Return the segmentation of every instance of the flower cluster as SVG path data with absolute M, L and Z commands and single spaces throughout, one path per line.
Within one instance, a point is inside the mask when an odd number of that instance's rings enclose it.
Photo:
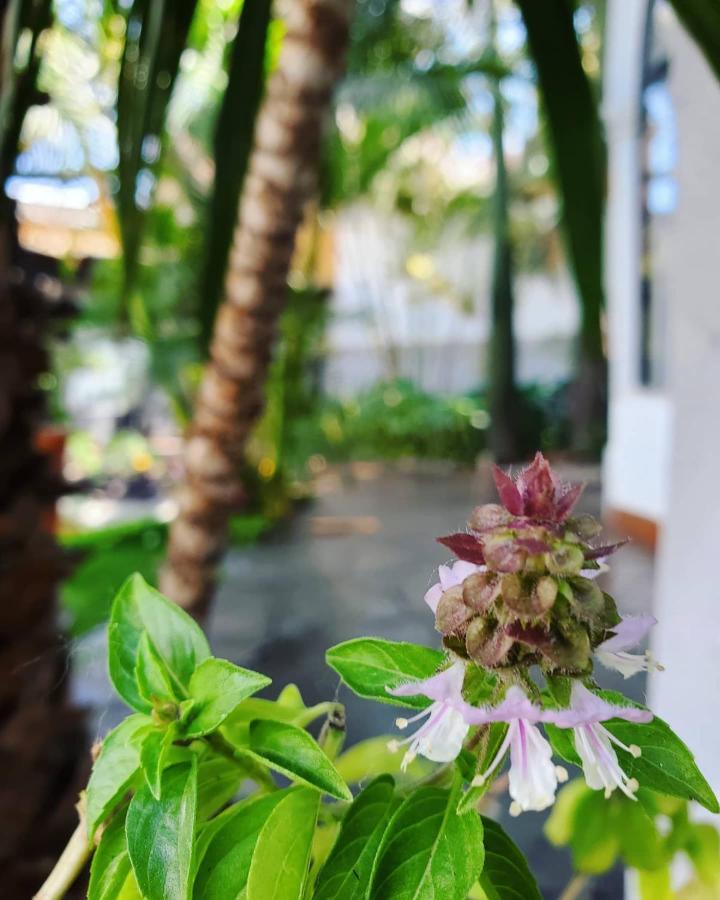
M 486 668 L 526 667 L 539 664 L 545 672 L 577 676 L 591 672 L 593 650 L 604 641 L 606 634 L 621 622 L 614 602 L 595 582 L 606 557 L 620 545 L 600 546 L 591 543 L 600 533 L 600 525 L 589 515 L 570 517 L 583 488 L 560 483 L 540 453 L 515 482 L 496 467 L 493 474 L 502 505 L 488 504 L 475 508 L 466 531 L 437 539 L 457 555 L 458 563 L 440 572 L 440 583 L 425 596 L 436 614 L 436 626 L 449 650 Z
M 452 565 L 439 567 L 439 581 L 424 595 L 450 656 L 450 665 L 428 679 L 387 689 L 396 697 L 423 695 L 433 702 L 413 718 L 396 720 L 400 730 L 423 719 L 423 724 L 406 741 L 392 741 L 393 748 L 408 744 L 403 766 L 419 754 L 437 762 L 450 762 L 460 754 L 470 730 L 501 722 L 508 726 L 496 756 L 475 776 L 474 785 L 485 784 L 510 753 L 509 789 L 512 814 L 546 808 L 553 803 L 558 784 L 568 778 L 565 769 L 554 764 L 552 747 L 538 726 L 545 725 L 570 730 L 589 787 L 604 790 L 607 797 L 617 789 L 633 799 L 639 784 L 621 769 L 615 746 L 636 757 L 641 754 L 637 745 L 626 746 L 601 723 L 615 718 L 638 724 L 652 720 L 652 713 L 642 708 L 608 702 L 587 686 L 594 659 L 628 677 L 658 665 L 649 654 L 640 655 L 629 652 L 646 634 L 655 621 L 651 616 L 619 617 L 613 600 L 593 583 L 615 546 L 594 546 L 589 542 L 600 533 L 598 524 L 588 516 L 569 518 L 582 489 L 560 483 L 541 454 L 514 482 L 496 467 L 495 480 L 503 506 L 485 505 L 474 510 L 469 532 L 439 539 L 460 558 Z M 463 694 L 469 669 L 480 668 L 493 674 L 497 698 L 495 705 L 472 705 Z M 559 708 L 542 694 L 526 670 L 537 663 L 546 676 L 564 675 L 570 687 L 568 705 Z

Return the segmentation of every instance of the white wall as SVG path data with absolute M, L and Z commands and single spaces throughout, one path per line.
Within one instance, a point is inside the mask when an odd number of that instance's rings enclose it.
M 608 0 L 603 112 L 607 131 L 609 160 L 606 226 L 606 281 L 608 312 L 608 350 L 610 363 L 608 441 L 603 461 L 604 503 L 607 508 L 624 511 L 658 522 L 663 522 L 667 511 L 667 475 L 671 428 L 671 405 L 665 392 L 642 387 L 639 376 L 641 252 L 640 142 L 639 123 L 642 64 L 647 0 Z
M 698 763 L 717 793 L 720 788 L 720 580 L 717 567 L 720 543 L 720 249 L 720 87 L 695 45 L 677 23 L 669 35 L 671 56 L 670 86 L 677 114 L 679 139 L 678 185 L 679 197 L 673 239 L 665 248 L 665 270 L 672 302 L 669 309 L 670 347 L 670 395 L 674 410 L 667 514 L 659 548 L 656 585 L 656 614 L 659 620 L 652 649 L 668 669 L 650 681 L 652 707 L 675 728 L 695 752 Z

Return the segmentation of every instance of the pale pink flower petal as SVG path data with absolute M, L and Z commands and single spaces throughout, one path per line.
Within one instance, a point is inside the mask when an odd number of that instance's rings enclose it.
M 542 713 L 542 721 L 551 723 L 563 728 L 573 728 L 579 725 L 602 722 L 614 718 L 620 718 L 638 724 L 644 724 L 652 720 L 653 714 L 648 710 L 630 706 L 611 704 L 586 688 L 579 680 L 575 680 L 572 687 L 570 708 L 561 709 L 545 709 Z
M 462 697 L 462 689 L 465 673 L 465 664 L 457 659 L 450 667 L 426 679 L 412 682 L 393 688 L 385 688 L 392 696 L 408 696 L 423 695 L 434 701 L 460 705 L 465 703 Z
M 611 630 L 614 636 L 601 643 L 597 649 L 609 651 L 627 650 L 637 645 L 658 621 L 652 615 L 644 614 L 636 616 L 626 616 L 615 626 Z
M 465 711 L 468 705 L 462 698 L 462 689 L 466 665 L 458 659 L 448 668 L 424 680 L 386 689 L 392 696 L 406 696 L 423 695 L 434 701 L 429 707 L 409 719 L 400 717 L 395 724 L 402 729 L 415 722 L 426 719 L 419 729 L 404 741 L 392 741 L 389 746 L 394 750 L 405 744 L 410 744 L 402 763 L 403 770 L 418 754 L 436 762 L 447 762 L 456 758 L 462 748 L 462 744 L 471 726 L 465 719 Z
M 477 572 L 486 570 L 486 566 L 472 563 L 462 560 L 457 560 L 451 565 L 440 565 L 438 569 L 439 581 L 426 592 L 424 599 L 434 614 L 437 610 L 437 606 L 443 593 L 453 587 L 460 585 L 468 576 Z
M 659 671 L 664 668 L 654 659 L 649 651 L 639 654 L 635 654 L 627 652 L 644 638 L 652 626 L 658 622 L 652 615 L 626 616 L 613 630 L 614 635 L 596 647 L 596 655 L 601 664 L 610 669 L 619 671 L 626 679 L 643 671 L 654 669 Z

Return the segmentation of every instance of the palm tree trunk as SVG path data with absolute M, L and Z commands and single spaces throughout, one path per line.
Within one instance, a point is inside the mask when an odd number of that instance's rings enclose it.
M 3 897 L 29 897 L 44 879 L 75 820 L 74 802 L 83 777 L 81 772 L 89 758 L 81 715 L 68 707 L 65 690 L 68 663 L 67 652 L 57 627 L 55 602 L 58 582 L 69 572 L 69 561 L 54 541 L 52 509 L 63 484 L 50 456 L 38 449 L 38 429 L 46 415 L 43 393 L 37 389 L 37 377 L 48 370 L 49 360 L 44 346 L 51 320 L 68 309 L 47 299 L 25 281 L 10 283 L 6 278 L 0 286 L 0 772 L 0 866 Z M 12 225 L 1 236 L 12 238 Z
M 162 590 L 182 606 L 201 616 L 211 599 L 215 584 L 216 570 L 224 550 L 229 516 L 242 505 L 244 494 L 240 471 L 246 441 L 263 405 L 263 387 L 278 317 L 286 296 L 286 282 L 296 231 L 306 203 L 315 191 L 323 122 L 330 106 L 333 87 L 342 72 L 353 0 L 291 0 L 287 7 L 287 30 L 276 71 L 271 77 L 255 129 L 255 144 L 249 164 L 228 266 L 223 299 L 215 324 L 209 362 L 199 392 L 185 448 L 185 481 L 178 494 L 179 513 L 171 528 L 167 560 L 160 577 Z
M 491 307 L 491 325 L 488 374 L 488 396 L 491 421 L 489 444 L 494 457 L 499 462 L 515 462 L 520 456 L 520 444 L 517 433 L 519 416 L 518 399 L 515 381 L 515 345 L 513 327 L 514 298 L 512 245 L 509 224 L 509 190 L 503 143 L 504 127 L 504 112 L 499 80 L 494 80 L 492 89 L 494 104 L 492 131 L 496 169 L 496 180 L 494 202 L 494 223 L 495 243 L 492 278 Z

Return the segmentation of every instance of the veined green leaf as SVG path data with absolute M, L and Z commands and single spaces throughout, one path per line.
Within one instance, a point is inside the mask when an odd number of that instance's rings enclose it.
M 485 861 L 479 883 L 489 900 L 542 900 L 542 896 L 525 858 L 519 849 L 498 823 L 486 817 L 482 817 L 484 835 Z
M 155 799 L 160 800 L 161 784 L 161 777 L 169 751 L 178 731 L 173 723 L 166 728 L 153 728 L 143 738 L 140 753 L 140 762 L 148 785 Z
M 648 723 L 639 725 L 616 719 L 602 724 L 615 736 L 626 745 L 636 744 L 641 750 L 641 756 L 636 758 L 616 747 L 620 764 L 629 777 L 635 777 L 642 787 L 674 796 L 695 800 L 713 813 L 720 812 L 720 806 L 710 786 L 700 771 L 690 750 L 663 720 L 656 716 Z
M 249 737 L 249 751 L 255 758 L 292 779 L 299 780 L 335 797 L 346 800 L 352 800 L 351 793 L 331 762 L 317 743 L 306 731 L 289 724 L 266 720 L 258 720 L 251 723 Z
M 185 690 L 196 667 L 210 656 L 210 650 L 202 630 L 185 612 L 148 585 L 142 577 L 136 573 L 126 581 L 113 602 L 108 631 L 108 662 L 110 678 L 118 694 L 133 708 L 141 712 L 150 712 L 152 704 L 140 694 L 135 674 L 141 640 L 144 632 L 148 633 L 149 638 L 171 677 L 174 688 L 180 691 Z
M 153 706 L 160 702 L 174 702 L 179 699 L 177 687 L 173 685 L 172 678 L 164 662 L 151 640 L 146 630 L 141 636 L 138 645 L 138 652 L 135 667 L 135 679 L 141 696 Z
M 213 757 L 200 761 L 198 769 L 198 791 L 197 820 L 200 824 L 219 811 L 229 801 L 236 795 L 242 783 L 248 776 L 236 762 L 231 762 L 223 757 Z
M 199 858 L 198 870 L 194 882 L 193 895 L 200 900 L 226 900 L 237 897 L 246 886 L 253 854 L 260 832 L 272 811 L 289 794 L 288 790 L 259 797 L 255 796 L 244 802 L 232 807 L 220 816 L 208 823 L 197 842 L 196 852 Z
M 424 696 L 394 697 L 387 692 L 387 688 L 394 688 L 409 681 L 425 679 L 433 675 L 444 661 L 445 655 L 438 650 L 403 642 L 396 642 L 373 638 L 358 638 L 335 646 L 326 652 L 326 663 L 337 672 L 345 683 L 359 696 L 390 704 L 421 709 L 429 705 L 431 701 Z
M 339 836 L 317 880 L 313 896 L 315 900 L 363 900 L 370 878 L 375 857 L 384 832 L 394 808 L 394 781 L 390 776 L 382 775 L 370 783 L 357 797 L 344 818 Z
M 320 717 L 329 714 L 334 704 L 330 702 L 323 702 L 310 707 L 297 704 L 297 694 L 293 698 L 293 702 L 281 702 L 284 690 L 275 702 L 255 697 L 247 698 L 230 714 L 223 724 L 223 731 L 234 744 L 247 746 L 249 742 L 249 726 L 252 721 L 258 719 L 278 721 L 304 728 Z
M 201 663 L 191 676 L 188 691 L 190 697 L 195 703 L 190 720 L 184 724 L 183 730 L 186 737 L 198 737 L 211 732 L 218 728 L 243 700 L 269 684 L 271 680 L 263 675 L 237 666 L 225 660 L 210 658 Z
M 131 866 L 127 850 L 125 831 L 125 810 L 123 813 L 115 815 L 104 831 L 92 860 L 87 900 L 118 900 L 130 872 Z
M 320 800 L 320 795 L 315 791 L 305 788 L 296 788 L 291 790 L 273 810 L 262 828 L 253 853 L 247 884 L 247 900 L 300 900 L 308 873 L 308 866 Z
M 140 749 L 136 740 L 142 732 L 153 727 L 150 718 L 140 714 L 130 716 L 104 737 L 100 752 L 94 763 L 87 790 L 87 809 L 86 813 L 89 836 L 91 840 L 98 826 L 108 815 L 129 788 L 140 766 Z
M 636 758 L 620 748 L 615 748 L 621 766 L 628 776 L 636 778 L 641 786 L 657 792 L 685 799 L 694 799 L 712 812 L 720 812 L 720 806 L 711 788 L 697 766 L 692 752 L 662 719 L 656 716 L 647 724 L 636 724 L 620 719 L 614 719 L 601 723 L 605 728 L 627 746 L 638 745 L 642 754 Z M 544 727 L 555 752 L 568 762 L 580 766 L 581 762 L 575 748 L 571 730 L 545 724 Z M 597 694 L 611 704 L 642 707 L 630 701 L 618 691 L 598 690 Z
M 407 799 L 393 816 L 385 831 L 375 864 L 368 896 L 369 900 L 407 897 L 416 900 L 434 900 L 440 896 L 445 900 L 465 900 L 470 889 L 480 875 L 484 859 L 482 820 L 473 812 L 458 816 L 456 810 L 459 794 L 459 781 L 452 790 L 432 787 L 421 787 Z
M 126 824 L 127 845 L 133 870 L 142 895 L 149 900 L 189 900 L 197 799 L 197 763 L 194 757 L 191 762 L 174 766 L 162 772 L 161 800 L 156 800 L 147 784 L 143 785 L 133 797 L 128 810 Z

